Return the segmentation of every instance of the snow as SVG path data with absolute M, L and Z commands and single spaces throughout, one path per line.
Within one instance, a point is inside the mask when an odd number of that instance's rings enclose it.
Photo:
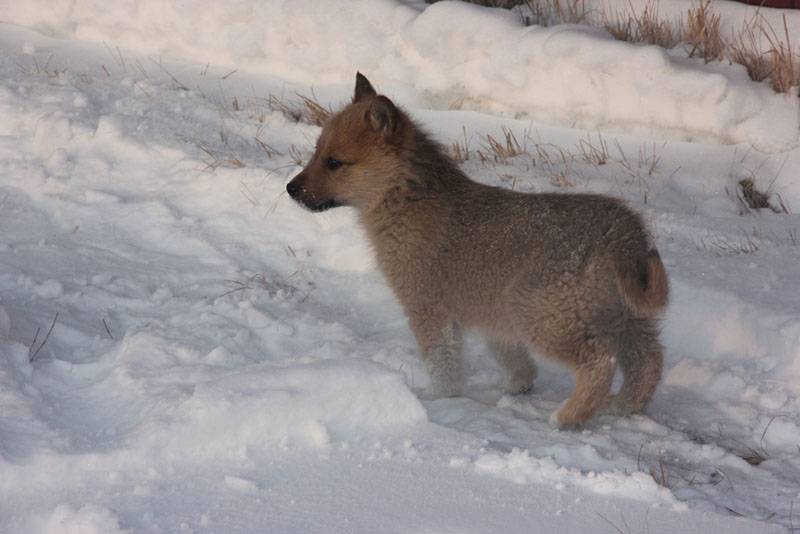
M 800 495 L 800 218 L 798 101 L 746 80 L 738 67 L 697 63 L 653 48 L 617 43 L 595 30 L 575 27 L 523 28 L 512 15 L 455 3 L 369 2 L 104 3 L 0 1 L 0 343 L 0 532 L 47 533 L 192 532 L 618 532 L 783 532 L 797 524 Z M 471 154 L 461 167 L 479 181 L 526 191 L 599 192 L 624 198 L 646 216 L 672 280 L 672 301 L 662 326 L 666 355 L 664 379 L 646 416 L 596 418 L 579 432 L 553 431 L 547 419 L 572 388 L 568 372 L 545 363 L 531 395 L 503 396 L 500 373 L 479 338 L 467 337 L 467 396 L 433 401 L 417 397 L 428 383 L 403 313 L 375 267 L 372 251 L 349 208 L 313 215 L 290 201 L 283 188 L 311 151 L 320 128 L 292 120 L 268 103 L 270 93 L 290 103 L 296 91 L 335 107 L 350 98 L 355 70 L 360 69 L 445 143 L 466 142 Z M 742 178 L 751 178 L 791 213 L 745 209 L 735 191 Z M 529 154 L 504 160 L 491 158 L 485 135 L 502 136 L 502 127 L 513 133 Z M 586 155 L 589 144 L 605 153 L 602 164 Z
M 748 143 L 763 151 L 780 152 L 798 145 L 797 118 L 800 106 L 796 97 L 775 94 L 764 84 L 751 84 L 743 66 L 720 70 L 655 47 L 632 47 L 588 26 L 524 27 L 517 14 L 460 2 L 439 2 L 427 7 L 418 1 L 407 4 L 391 0 L 340 0 L 321 3 L 310 0 L 241 1 L 232 6 L 213 2 L 198 4 L 127 0 L 109 6 L 90 1 L 40 0 L 24 2 L 0 1 L 2 20 L 31 27 L 54 35 L 130 47 L 153 54 L 195 58 L 200 62 L 245 67 L 279 76 L 303 85 L 346 84 L 357 67 L 382 86 L 400 86 L 417 94 L 417 104 L 423 107 L 473 109 L 579 127 L 729 143 Z M 324 53 L 317 53 L 317 43 L 325 43 Z

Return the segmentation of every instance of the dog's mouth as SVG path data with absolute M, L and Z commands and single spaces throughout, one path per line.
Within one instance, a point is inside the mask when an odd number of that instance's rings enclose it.
M 310 194 L 302 185 L 298 185 L 297 178 L 288 183 L 286 187 L 286 190 L 293 199 L 313 212 L 321 212 L 341 205 L 340 203 L 333 199 L 326 200 L 321 202 L 317 200 L 316 195 Z
M 325 211 L 329 209 L 341 206 L 341 204 L 336 201 L 331 199 L 325 202 L 319 204 L 313 205 L 306 205 L 312 212 L 320 212 Z

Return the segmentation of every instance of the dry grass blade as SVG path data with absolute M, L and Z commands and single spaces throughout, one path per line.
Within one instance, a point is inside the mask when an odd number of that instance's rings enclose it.
M 283 155 L 282 153 L 270 145 L 261 140 L 258 136 L 254 137 L 254 138 L 257 143 L 262 149 L 266 154 L 269 159 L 275 156 L 279 156 Z
M 105 318 L 102 318 L 101 321 L 109 337 L 109 338 L 113 340 L 114 338 L 108 325 Z
M 302 154 L 300 150 L 295 145 L 291 145 L 288 151 L 288 155 L 295 166 L 300 166 L 300 167 L 304 166 L 305 159 Z
M 450 157 L 457 163 L 462 163 L 470 158 L 469 144 L 466 132 L 466 128 L 462 125 L 463 142 L 457 141 L 448 146 Z
M 662 157 L 658 154 L 656 145 L 653 143 L 650 149 L 649 151 L 647 145 L 640 146 L 638 160 L 639 169 L 646 169 L 647 176 L 651 176 L 656 172 Z
M 465 145 L 462 145 L 458 140 L 449 146 L 449 154 L 451 158 L 454 162 L 458 163 L 462 163 L 469 159 L 469 152 Z
M 579 139 L 578 149 L 584 162 L 590 164 L 597 166 L 604 165 L 609 161 L 609 153 L 607 143 L 598 131 L 597 138 L 597 144 L 594 143 L 590 135 L 589 135 L 584 139 Z
M 312 92 L 312 97 L 308 97 L 303 95 L 298 94 L 299 97 L 304 108 L 301 114 L 303 118 L 304 122 L 318 126 L 322 126 L 332 114 L 331 110 L 324 107 L 316 100 Z
M 572 166 L 575 160 L 575 156 L 568 150 L 556 145 L 547 143 L 534 143 L 534 148 L 535 152 L 534 159 L 535 164 L 543 168 L 545 174 L 549 176 L 551 184 L 558 187 L 571 187 L 575 185 L 570 178 L 572 175 Z
M 29 349 L 29 363 L 32 363 L 36 358 L 49 339 L 50 336 L 56 324 L 59 314 L 57 311 L 45 337 L 39 346 L 34 350 L 33 348 L 35 344 L 38 337 L 39 329 L 38 327 L 33 341 Z
M 634 20 L 630 17 L 626 17 L 618 16 L 612 20 L 606 14 L 606 18 L 604 24 L 605 29 L 618 41 L 633 42 L 635 41 L 634 32 Z
M 197 147 L 206 154 L 210 159 L 208 160 L 203 160 L 209 170 L 213 171 L 220 167 L 237 169 L 244 168 L 246 165 L 242 162 L 240 158 L 234 155 L 227 155 L 217 154 L 208 147 L 202 144 Z
M 312 92 L 312 97 L 299 94 L 295 94 L 300 98 L 299 103 L 288 103 L 274 95 L 269 95 L 268 102 L 269 109 L 273 111 L 278 111 L 291 120 L 298 122 L 303 122 L 318 126 L 322 126 L 332 114 L 331 110 L 321 105 L 316 99 Z
M 503 126 L 502 130 L 503 138 L 497 139 L 491 135 L 486 134 L 486 142 L 483 146 L 485 151 L 493 156 L 488 157 L 479 151 L 482 160 L 487 160 L 492 159 L 497 162 L 505 162 L 509 159 L 527 153 L 527 149 L 520 144 L 515 135 L 509 128 Z
M 162 58 L 160 56 L 157 62 L 151 58 L 151 61 L 171 79 L 174 88 L 178 90 L 185 91 L 189 91 L 189 87 L 184 84 L 173 75 L 163 64 Z
M 653 478 L 657 484 L 666 488 L 670 488 L 669 483 L 667 470 L 664 461 L 663 456 L 663 452 L 659 450 L 658 457 L 658 470 L 651 468 L 650 473 Z
M 625 527 L 625 531 L 623 529 L 608 518 L 602 514 L 598 512 L 596 512 L 598 516 L 602 519 L 616 531 L 620 534 L 632 534 L 630 527 L 625 519 L 624 515 L 621 514 L 623 526 Z
M 302 113 L 300 110 L 289 105 L 279 98 L 274 95 L 270 94 L 268 98 L 268 106 L 271 111 L 278 111 L 291 120 L 295 122 L 300 122 L 302 118 Z
M 742 236 L 740 239 L 719 235 L 713 235 L 706 239 L 702 239 L 698 245 L 698 249 L 710 252 L 716 255 L 723 256 L 734 256 L 750 254 L 754 254 L 760 250 L 760 244 L 757 236 L 751 235 L 745 231 L 742 231 Z

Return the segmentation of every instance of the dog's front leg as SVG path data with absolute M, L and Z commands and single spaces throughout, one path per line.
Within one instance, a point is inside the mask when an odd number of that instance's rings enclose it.
M 411 327 L 417 339 L 423 361 L 430 378 L 430 384 L 424 393 L 424 397 L 431 398 L 453 397 L 461 395 L 463 383 L 463 366 L 461 350 L 461 334 L 459 325 L 443 313 L 436 310 L 426 309 L 418 309 L 409 313 Z

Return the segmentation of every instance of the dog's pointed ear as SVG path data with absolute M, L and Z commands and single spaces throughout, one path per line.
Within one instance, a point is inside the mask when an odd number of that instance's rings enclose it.
M 385 137 L 391 136 L 395 131 L 397 127 L 398 117 L 398 110 L 394 104 L 389 99 L 379 94 L 373 101 L 365 117 L 367 123 L 372 130 L 380 133 Z
M 359 72 L 357 72 L 356 77 L 356 82 L 354 95 L 353 102 L 357 102 L 363 98 L 371 96 L 375 96 L 377 94 L 375 90 L 367 78 Z

